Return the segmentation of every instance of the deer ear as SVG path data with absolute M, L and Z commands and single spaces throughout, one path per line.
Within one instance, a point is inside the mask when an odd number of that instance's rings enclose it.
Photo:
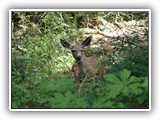
M 64 47 L 71 49 L 70 48 L 72 47 L 67 41 L 60 39 L 61 43 L 63 46 Z
M 93 37 L 89 36 L 91 37 L 87 37 L 83 42 L 81 45 L 84 47 L 89 45 L 91 42 L 91 38 Z

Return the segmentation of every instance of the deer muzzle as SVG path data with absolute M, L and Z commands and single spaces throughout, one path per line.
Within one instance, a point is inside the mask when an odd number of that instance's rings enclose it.
M 77 56 L 76 59 L 76 61 L 80 62 L 81 60 L 81 56 Z
M 80 62 L 82 57 L 81 51 L 77 51 L 76 60 L 78 62 Z

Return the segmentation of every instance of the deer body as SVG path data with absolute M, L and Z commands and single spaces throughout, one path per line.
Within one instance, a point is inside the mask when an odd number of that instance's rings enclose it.
M 72 67 L 72 75 L 71 75 L 73 79 L 74 79 L 78 82 L 80 82 L 82 78 L 83 79 L 87 77 L 95 75 L 93 76 L 99 76 L 100 79 L 103 79 L 103 75 L 104 69 L 101 69 L 100 66 L 100 62 L 98 58 L 92 56 L 88 57 L 86 57 L 83 53 L 83 51 L 82 53 L 84 47 L 89 45 L 91 41 L 91 37 L 86 38 L 81 45 L 75 45 L 73 46 L 71 45 L 67 42 L 63 40 L 61 40 L 62 45 L 65 47 L 69 48 L 72 52 L 73 56 L 75 59 L 76 60 L 73 66 Z

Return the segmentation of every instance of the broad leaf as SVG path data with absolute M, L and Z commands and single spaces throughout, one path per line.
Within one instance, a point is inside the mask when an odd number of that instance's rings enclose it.
M 117 84 L 117 83 L 121 83 L 122 82 L 118 79 L 120 78 L 118 78 L 113 74 L 108 74 L 107 79 L 109 82 Z
M 118 83 L 114 84 L 108 85 L 108 89 L 111 91 L 108 93 L 108 97 L 110 98 L 113 98 L 120 94 L 121 91 L 124 86 L 122 85 L 124 84 L 116 84 Z
M 131 73 L 131 71 L 129 71 L 125 69 L 126 70 L 121 71 L 120 73 L 120 77 L 122 81 L 123 81 L 125 85 L 127 84 Z

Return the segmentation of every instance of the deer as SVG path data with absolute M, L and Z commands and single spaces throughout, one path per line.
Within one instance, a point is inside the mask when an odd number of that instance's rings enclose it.
M 104 68 L 101 67 L 100 61 L 97 57 L 93 56 L 91 56 L 87 57 L 83 52 L 84 48 L 89 45 L 90 45 L 92 37 L 90 36 L 86 38 L 82 43 L 83 44 L 77 45 L 72 45 L 65 40 L 61 39 L 60 40 L 63 47 L 70 49 L 75 60 L 75 61 L 72 67 L 71 71 L 71 73 L 72 71 L 71 76 L 77 83 L 81 83 L 83 78 L 84 79 L 87 78 L 91 76 L 95 76 L 96 74 L 100 80 L 104 80 L 103 76 L 104 72 Z

